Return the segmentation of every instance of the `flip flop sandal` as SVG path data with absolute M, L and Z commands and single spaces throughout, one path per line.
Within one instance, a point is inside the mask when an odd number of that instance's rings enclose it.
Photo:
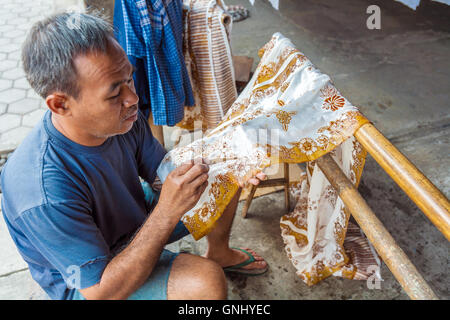
M 233 22 L 237 22 L 241 21 L 245 19 L 250 16 L 249 10 L 244 7 L 241 5 L 231 5 L 226 7 L 227 12 L 232 16 Z
M 226 267 L 223 268 L 224 272 L 231 272 L 250 276 L 254 276 L 263 274 L 268 270 L 268 266 L 266 263 L 266 267 L 261 269 L 243 269 L 243 266 L 244 267 L 256 261 L 256 260 L 253 255 L 249 252 L 243 249 L 235 247 L 230 248 L 235 249 L 243 252 L 247 254 L 249 258 L 249 259 L 241 263 L 232 266 Z

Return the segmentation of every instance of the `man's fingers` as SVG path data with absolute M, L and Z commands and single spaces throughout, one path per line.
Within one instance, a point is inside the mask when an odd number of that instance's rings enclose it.
M 205 190 L 208 185 L 208 181 L 205 182 L 198 187 L 195 193 L 196 196 L 200 197 L 201 195 Z
M 193 180 L 190 183 L 191 187 L 195 189 L 204 183 L 208 181 L 208 177 L 209 177 L 207 173 L 202 173 L 202 174 L 198 176 Z
M 265 173 L 261 172 L 260 172 L 256 174 L 256 177 L 260 180 L 265 180 L 267 177 Z
M 256 176 L 251 178 L 247 181 L 251 184 L 256 186 L 259 185 L 260 181 L 262 180 L 266 180 L 267 177 L 265 173 L 261 172 L 259 172 L 254 175 Z
M 183 175 L 191 169 L 194 165 L 194 161 L 191 160 L 191 161 L 184 163 L 177 167 L 174 171 L 175 174 L 178 175 Z
M 203 158 L 199 157 L 197 158 L 196 158 L 193 160 L 194 164 L 209 164 L 207 160 Z
M 195 164 L 186 172 L 183 178 L 186 183 L 190 183 L 202 174 L 207 173 L 209 170 L 209 166 L 205 164 Z

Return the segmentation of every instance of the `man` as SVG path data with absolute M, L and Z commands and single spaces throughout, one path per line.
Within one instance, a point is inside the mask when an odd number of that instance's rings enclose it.
M 35 24 L 24 43 L 22 55 L 24 70 L 33 89 L 45 99 L 49 111 L 12 155 L 3 169 L 1 179 L 3 194 L 2 211 L 10 233 L 21 255 L 28 264 L 32 276 L 52 299 L 226 299 L 226 281 L 223 268 L 228 267 L 243 273 L 260 274 L 268 268 L 266 262 L 251 250 L 237 250 L 228 247 L 229 234 L 239 195 L 239 191 L 208 236 L 208 249 L 203 257 L 184 253 L 178 254 L 165 250 L 163 246 L 188 234 L 180 220 L 181 216 L 195 205 L 207 185 L 208 165 L 189 163 L 176 168 L 164 182 L 158 201 L 149 215 L 151 204 L 146 203 L 139 176 L 151 184 L 155 178 L 157 168 L 166 152 L 152 136 L 146 121 L 138 111 L 138 100 L 133 83 L 133 68 L 123 50 L 115 40 L 110 25 L 98 18 L 83 14 L 74 19 L 68 14 L 58 14 Z M 262 173 L 249 181 L 254 184 L 265 178 Z

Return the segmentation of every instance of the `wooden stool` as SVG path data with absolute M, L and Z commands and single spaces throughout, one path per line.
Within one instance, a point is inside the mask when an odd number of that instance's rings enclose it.
M 284 186 L 285 194 L 285 207 L 287 212 L 289 212 L 290 208 L 289 185 L 289 164 L 284 162 L 284 178 L 269 179 L 261 182 L 256 186 L 252 185 L 250 193 L 245 202 L 242 212 L 242 218 L 246 218 L 247 213 L 257 188 L 261 187 L 265 187 Z

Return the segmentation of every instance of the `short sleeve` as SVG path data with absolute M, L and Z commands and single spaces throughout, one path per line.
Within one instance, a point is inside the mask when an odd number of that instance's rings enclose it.
M 109 248 L 84 203 L 76 201 L 67 201 L 59 203 L 43 205 L 27 210 L 15 219 L 24 234 L 48 262 L 56 268 L 63 277 L 69 287 L 80 289 L 87 288 L 99 282 L 103 272 L 111 258 Z
M 166 151 L 158 141 L 152 134 L 148 123 L 145 118 L 140 111 L 137 122 L 137 147 L 138 151 L 136 157 L 137 155 L 138 171 L 140 176 L 150 184 L 154 182 L 156 176 L 156 172 L 158 167 L 165 155 Z

